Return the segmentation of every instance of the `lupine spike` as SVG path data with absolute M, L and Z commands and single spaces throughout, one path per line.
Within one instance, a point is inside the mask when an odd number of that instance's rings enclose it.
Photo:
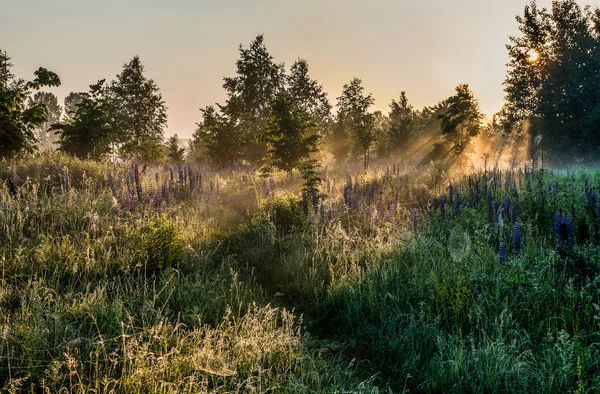
M 519 254 L 520 253 L 521 245 L 521 228 L 519 224 L 520 223 L 515 223 L 513 230 L 514 240 L 514 248 L 515 254 Z
M 498 257 L 499 264 L 505 264 L 506 260 L 506 246 L 504 241 L 501 241 L 499 246 Z
M 412 213 L 412 219 L 413 229 L 415 233 L 417 232 L 418 228 L 418 216 L 416 208 L 413 208 Z

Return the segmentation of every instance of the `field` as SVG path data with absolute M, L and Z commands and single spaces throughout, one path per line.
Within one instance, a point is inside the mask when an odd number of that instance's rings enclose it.
M 414 168 L 395 164 L 374 166 L 366 173 L 354 168 L 324 169 L 320 193 L 301 194 L 302 181 L 296 173 L 262 177 L 242 166 L 217 173 L 191 164 L 149 167 L 130 162 L 110 166 L 54 154 L 13 164 L 2 162 L 0 197 L 0 383 L 3 392 L 78 393 L 284 392 L 305 393 L 500 392 L 583 393 L 600 391 L 600 285 L 599 270 L 600 209 L 595 192 L 600 185 L 600 173 L 590 169 L 532 170 L 525 168 L 472 170 L 450 176 L 434 167 Z

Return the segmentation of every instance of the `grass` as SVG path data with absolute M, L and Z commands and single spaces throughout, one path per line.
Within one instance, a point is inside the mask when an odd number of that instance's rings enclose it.
M 328 171 L 316 214 L 311 204 L 305 215 L 298 179 L 285 173 L 275 176 L 275 185 L 243 169 L 215 172 L 192 166 L 138 169 L 138 180 L 130 163 L 115 167 L 55 155 L 23 161 L 14 167 L 5 163 L 0 175 L 6 181 L 0 190 L 0 379 L 4 392 L 297 392 L 301 393 L 494 392 L 586 393 L 600 391 L 600 278 L 597 274 L 600 228 L 594 190 L 600 186 L 600 173 L 590 169 L 552 172 L 475 171 L 451 177 L 452 197 L 437 170 L 391 172 L 384 166 L 365 173 L 341 168 Z M 573 242 L 554 233 L 554 212 L 573 214 Z M 521 245 L 517 254 L 514 245 L 514 222 L 520 225 Z M 506 264 L 497 262 L 500 241 L 507 245 Z M 444 214 L 439 207 L 440 194 L 445 194 Z M 459 209 L 454 208 L 455 191 L 459 193 Z M 488 213 L 488 191 L 493 200 Z

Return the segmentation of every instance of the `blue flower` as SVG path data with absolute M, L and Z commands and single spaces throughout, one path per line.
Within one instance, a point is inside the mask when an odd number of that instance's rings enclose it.
M 519 224 L 520 223 L 515 223 L 513 230 L 514 240 L 514 248 L 515 254 L 519 254 L 521 247 L 521 228 Z
M 502 242 L 501 240 L 498 253 L 498 260 L 500 264 L 505 264 L 506 260 L 506 246 L 503 240 Z

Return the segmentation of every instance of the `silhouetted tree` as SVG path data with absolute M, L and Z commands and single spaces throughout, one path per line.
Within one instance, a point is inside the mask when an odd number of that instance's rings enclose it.
M 35 148 L 36 141 L 33 131 L 47 120 L 47 111 L 43 103 L 27 108 L 26 101 L 32 91 L 46 86 L 51 87 L 60 86 L 60 79 L 57 74 L 41 67 L 34 73 L 35 77 L 32 81 L 16 80 L 10 71 L 10 59 L 5 52 L 0 51 L 0 157 L 10 157 L 20 152 L 32 152 Z
M 90 86 L 90 92 L 81 94 L 81 101 L 71 118 L 62 123 L 53 125 L 52 129 L 59 131 L 59 150 L 76 156 L 80 158 L 91 158 L 97 160 L 110 153 L 116 139 L 118 127 L 113 116 L 114 112 L 113 104 L 108 95 L 108 88 L 103 79 Z
M 301 161 L 309 158 L 310 154 L 316 152 L 319 135 L 310 130 L 314 124 L 312 116 L 308 112 L 297 100 L 288 93 L 279 93 L 275 99 L 270 102 L 271 111 L 264 132 L 259 135 L 259 139 L 267 144 L 268 150 L 266 158 L 269 167 L 275 167 L 285 171 L 290 171 L 298 166 Z
M 159 160 L 161 155 L 164 129 L 167 124 L 167 108 L 160 92 L 154 81 L 144 76 L 144 68 L 138 56 L 135 56 L 131 61 L 125 64 L 123 70 L 112 83 L 110 87 L 111 96 L 116 106 L 120 130 L 122 134 L 117 136 L 121 145 L 120 149 L 122 153 L 137 155 L 143 160 L 150 161 Z
M 285 71 L 284 64 L 277 64 L 265 46 L 263 35 L 259 35 L 251 43 L 248 49 L 239 45 L 239 58 L 236 62 L 236 76 L 224 78 L 223 86 L 226 91 L 228 98 L 226 104 L 221 107 L 222 112 L 235 124 L 235 132 L 239 133 L 244 149 L 244 156 L 251 161 L 258 162 L 264 155 L 267 149 L 264 145 L 257 142 L 257 136 L 264 128 L 268 118 L 270 108 L 268 103 L 285 89 Z
M 442 133 L 450 144 L 452 148 L 457 155 L 463 152 L 469 143 L 472 137 L 476 136 L 479 132 L 481 127 L 481 121 L 483 116 L 480 111 L 478 102 L 474 97 L 467 84 L 461 84 L 456 87 L 456 94 L 447 99 L 447 103 L 448 107 L 446 112 L 438 116 Z
M 345 127 L 349 131 L 353 144 L 353 151 L 363 156 L 364 168 L 368 168 L 369 154 L 375 140 L 375 135 L 373 125 L 373 115 L 369 112 L 369 108 L 374 104 L 374 100 L 371 94 L 365 95 L 363 93 L 362 80 L 355 78 L 348 84 L 344 85 L 342 93 L 338 100 L 338 122 L 341 118 Z
M 233 161 L 243 157 L 244 149 L 244 144 L 243 135 L 238 130 L 235 119 L 227 114 L 216 110 L 213 106 L 209 106 L 201 110 L 204 119 L 197 124 L 197 128 L 193 135 L 190 146 L 191 156 L 198 158 L 205 155 L 207 160 L 219 167 L 223 167 L 233 164 Z

